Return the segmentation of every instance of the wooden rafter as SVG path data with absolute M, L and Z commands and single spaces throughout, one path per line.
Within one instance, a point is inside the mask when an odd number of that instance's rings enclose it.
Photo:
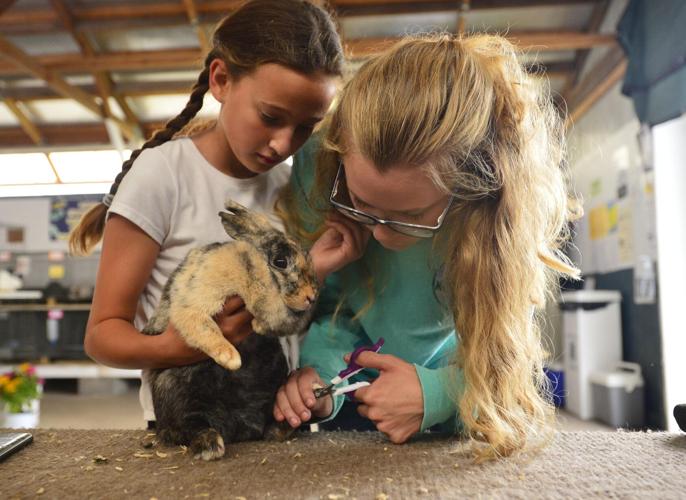
M 54 71 L 47 68 L 34 58 L 30 56 L 3 36 L 0 34 L 0 54 L 25 71 L 44 81 L 52 88 L 61 95 L 74 100 L 80 104 L 100 118 L 105 118 L 104 111 L 92 95 L 85 92 L 79 88 L 70 84 Z M 121 127 L 129 126 L 118 118 L 111 118 Z
M 17 0 L 0 0 L 0 15 L 1 15 L 13 5 L 16 1 Z
M 52 5 L 64 26 L 68 30 L 79 46 L 83 55 L 90 57 L 97 57 L 96 52 L 89 38 L 82 32 L 77 29 L 74 20 L 73 16 L 63 0 L 51 0 Z M 106 118 L 116 118 L 111 109 L 109 103 L 110 96 L 112 97 L 110 76 L 105 71 L 94 71 L 94 75 L 98 92 L 101 98 L 103 113 Z M 124 135 L 130 140 L 135 140 L 140 132 L 140 127 L 136 118 L 132 120 L 127 116 L 127 122 L 120 121 L 116 121 Z M 121 108 L 123 98 L 115 98 Z
M 45 141 L 39 129 L 19 106 L 16 100 L 5 97 L 4 102 L 12 114 L 16 117 L 19 122 L 21 127 L 26 134 L 36 145 L 42 145 Z
M 522 50 L 549 51 L 558 51 L 569 50 L 616 44 L 616 39 L 613 35 L 595 34 L 590 34 L 568 31 L 531 31 L 527 32 L 514 32 L 503 35 Z M 368 56 L 386 48 L 399 40 L 399 38 L 375 38 L 370 37 L 354 40 L 349 40 L 345 43 L 347 56 L 353 58 Z
M 586 76 L 572 91 L 567 101 L 567 106 L 569 111 L 565 123 L 568 126 L 577 121 L 604 95 L 624 76 L 627 66 L 627 61 L 621 49 L 617 47 L 613 49 L 590 69 Z
M 202 65 L 202 53 L 197 49 L 166 49 L 158 50 L 103 53 L 96 56 L 86 56 L 74 53 L 39 56 L 35 58 L 35 62 L 51 71 L 63 74 L 97 71 L 122 71 L 176 69 L 188 69 L 199 70 Z M 568 50 L 613 45 L 616 41 L 614 35 L 591 34 L 571 32 L 532 31 L 534 32 L 512 32 L 506 35 L 508 39 L 519 45 L 523 50 L 550 51 Z M 386 48 L 398 40 L 397 38 L 364 38 L 348 40 L 345 44 L 348 55 L 354 58 L 366 57 Z M 19 76 L 20 72 L 12 65 L 0 60 L 0 77 Z
M 179 24 L 187 20 L 187 11 L 182 2 L 168 0 L 153 3 L 145 2 L 112 2 L 105 4 L 76 4 L 71 11 L 80 30 L 100 30 L 106 27 L 118 26 L 124 28 L 135 24 L 151 26 L 167 26 L 171 24 Z M 330 3 L 339 16 L 353 16 L 421 12 L 454 11 L 456 4 L 455 0 L 331 0 Z M 14 9 L 0 20 L 0 32 L 8 34 L 24 34 L 51 31 L 59 27 L 59 20 L 55 12 L 50 9 L 38 8 Z M 241 4 L 243 0 L 206 0 L 197 4 L 197 13 L 212 24 Z M 542 6 L 551 6 L 550 0 L 471 0 L 471 11 L 504 8 Z M 596 3 L 601 0 L 556 0 L 555 5 L 590 3 Z
M 578 84 L 583 68 L 590 53 L 590 49 L 581 49 L 576 51 L 574 62 L 574 70 L 568 79 L 561 93 L 565 97 L 571 92 L 574 86 Z M 609 0 L 606 0 L 595 5 L 591 14 L 586 30 L 587 33 L 598 33 L 609 7 Z
M 11 112 L 18 120 L 22 129 L 30 138 L 36 146 L 42 146 L 46 144 L 42 133 L 21 108 L 16 101 L 10 98 L 5 98 L 4 101 L 5 104 Z M 48 153 L 46 151 L 44 155 L 54 174 L 57 183 L 62 183 L 59 174 Z
M 187 15 L 191 24 L 196 31 L 202 52 L 206 53 L 211 49 L 205 28 L 201 25 L 195 0 L 183 0 Z
M 196 81 L 194 77 L 186 79 L 149 81 L 139 81 L 119 82 L 113 86 L 111 91 L 113 95 L 132 97 L 188 94 L 190 90 Z M 51 89 L 46 87 L 29 86 L 25 87 L 5 88 L 3 94 L 18 100 L 24 101 L 43 100 L 61 98 L 61 96 Z M 573 62 L 569 61 L 552 62 L 544 63 L 533 63 L 525 66 L 530 73 L 544 75 L 552 79 L 568 77 L 573 69 Z M 97 87 L 92 84 L 78 86 L 85 92 L 92 93 L 97 91 Z

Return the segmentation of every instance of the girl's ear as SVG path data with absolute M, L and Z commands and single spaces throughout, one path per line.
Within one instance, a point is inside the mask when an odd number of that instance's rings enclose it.
M 232 83 L 231 76 L 225 63 L 225 62 L 218 58 L 212 60 L 209 67 L 210 72 L 209 75 L 209 87 L 210 91 L 216 100 L 220 103 L 224 103 L 225 96 Z

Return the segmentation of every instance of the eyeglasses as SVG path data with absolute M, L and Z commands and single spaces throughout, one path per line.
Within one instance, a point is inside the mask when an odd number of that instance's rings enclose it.
M 360 223 L 367 225 L 384 225 L 399 233 L 416 238 L 431 238 L 440 228 L 453 202 L 452 195 L 447 205 L 438 218 L 436 226 L 430 226 L 383 219 L 354 208 L 344 203 L 339 202 L 334 199 L 338 193 L 342 172 L 344 176 L 342 163 L 339 162 L 338 171 L 331 192 L 329 201 L 338 211 L 347 217 Z

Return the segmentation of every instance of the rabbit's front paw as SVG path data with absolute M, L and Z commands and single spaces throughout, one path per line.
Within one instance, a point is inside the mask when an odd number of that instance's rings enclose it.
M 225 453 L 225 447 L 223 439 L 219 433 L 215 430 L 210 428 L 200 432 L 191 442 L 190 446 L 195 458 L 201 458 L 206 461 L 219 459 L 223 457 Z
M 295 432 L 294 428 L 290 426 L 286 420 L 281 422 L 272 422 L 266 429 L 264 435 L 264 439 L 270 441 L 276 441 L 281 442 L 285 441 Z
M 228 370 L 233 371 L 237 370 L 241 367 L 242 361 L 239 353 L 234 349 L 221 351 L 219 354 L 211 357 L 219 364 Z

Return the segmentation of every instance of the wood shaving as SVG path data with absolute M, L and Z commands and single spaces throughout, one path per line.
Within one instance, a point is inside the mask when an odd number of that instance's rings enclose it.
M 155 453 L 158 457 L 163 458 L 167 458 L 168 454 L 163 452 L 157 451 Z
M 298 452 L 293 455 L 293 458 L 298 458 L 302 457 L 302 453 Z
M 88 465 L 84 467 L 84 470 L 89 471 L 91 471 L 95 469 L 96 468 L 92 465 Z
M 238 496 L 234 497 L 234 500 L 247 500 L 247 498 L 243 496 Z
M 375 500 L 387 500 L 389 499 L 388 495 L 382 492 L 383 493 L 379 493 L 375 496 Z
M 92 461 L 95 463 L 99 464 L 102 463 L 106 463 L 108 462 L 108 458 L 101 455 L 96 455 L 93 459 Z
M 424 494 L 428 494 L 429 492 L 429 490 L 427 488 L 423 487 L 419 487 L 418 490 L 419 493 Z
M 40 488 L 36 491 L 37 496 L 38 495 L 42 495 L 45 491 L 46 490 L 42 487 Z
M 260 465 L 262 465 L 266 463 L 267 462 L 267 458 L 265 456 L 265 459 L 264 457 L 260 463 Z
M 181 466 L 176 465 L 172 466 L 162 467 L 162 470 L 168 470 L 177 469 Z
M 123 472 L 124 469 L 122 467 L 116 466 L 115 469 L 116 470 L 120 472 Z
M 134 452 L 134 457 L 141 458 L 152 458 L 154 455 L 151 453 L 136 452 L 135 454 Z

